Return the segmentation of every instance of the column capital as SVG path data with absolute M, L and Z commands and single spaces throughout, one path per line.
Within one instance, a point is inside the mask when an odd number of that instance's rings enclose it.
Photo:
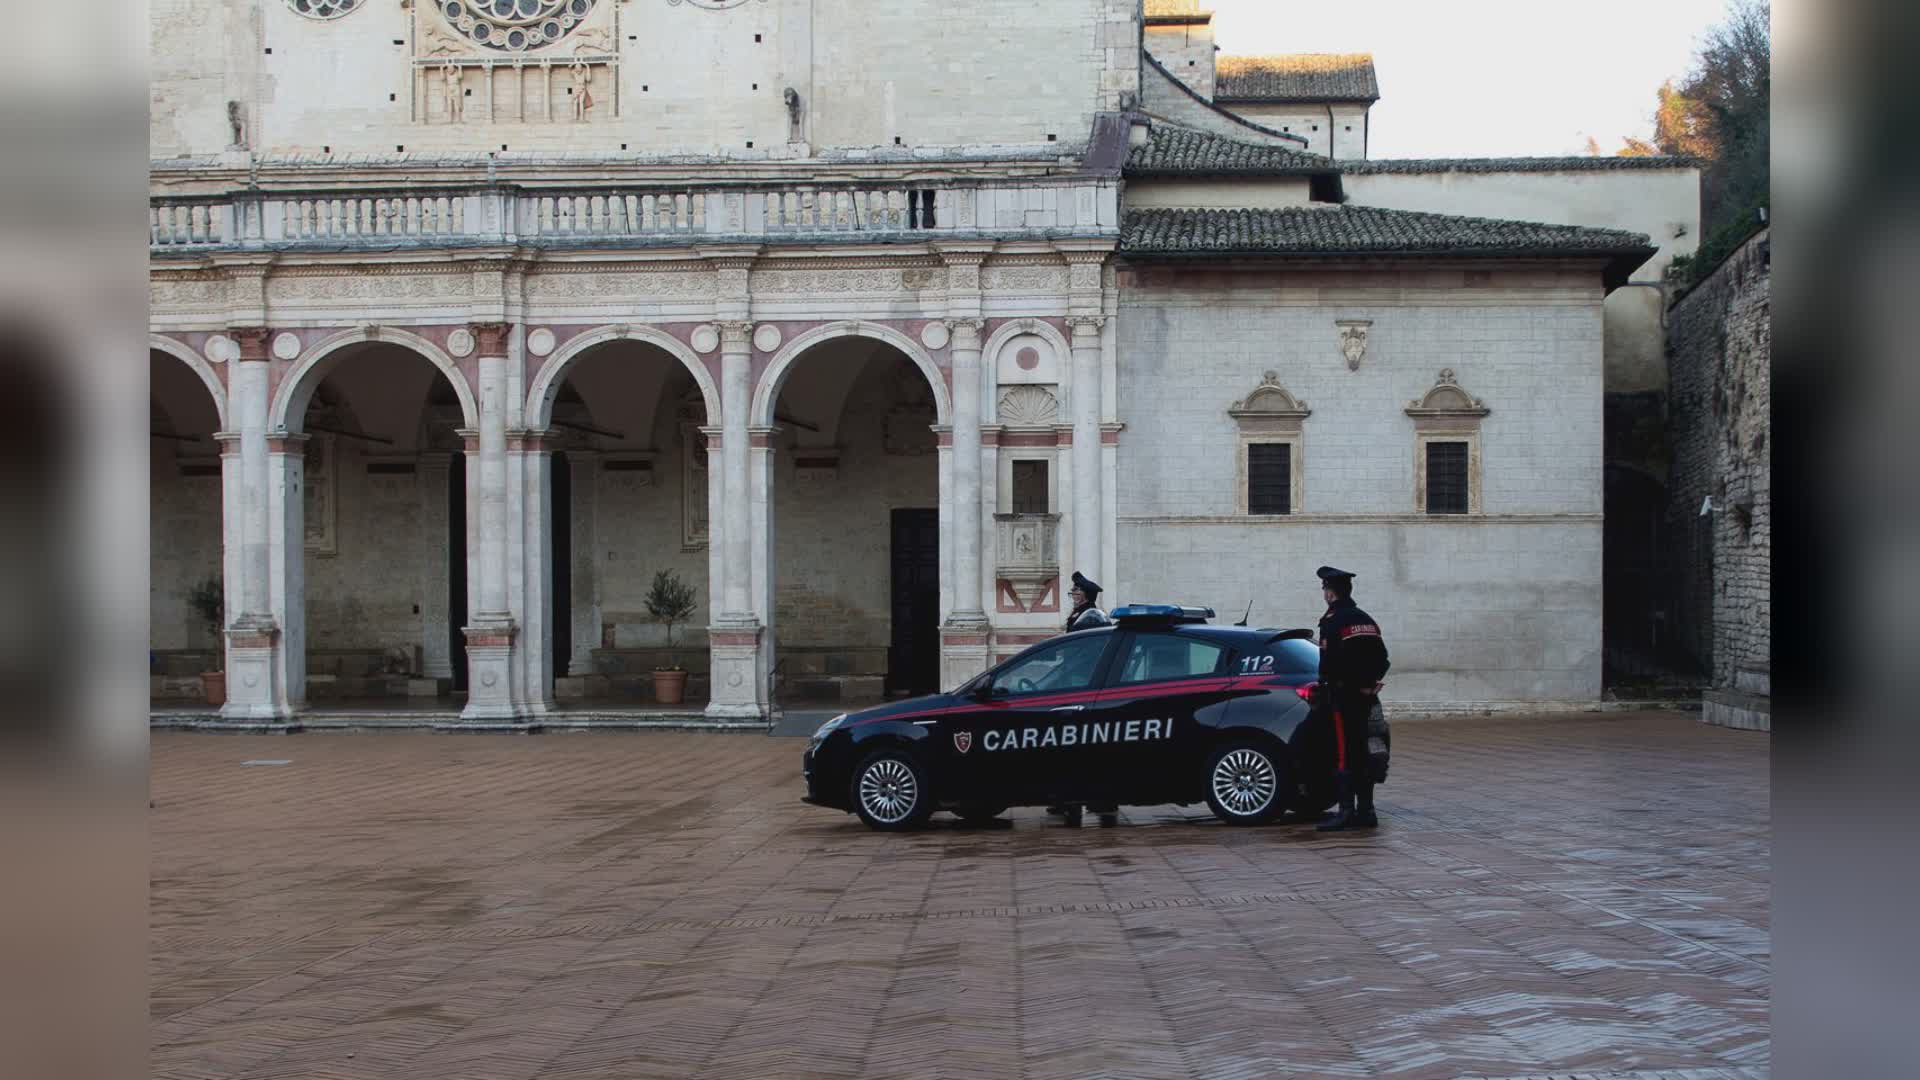
M 465 454 L 478 454 L 480 446 L 480 430 L 471 428 L 457 428 L 454 433 L 463 439 Z
M 476 355 L 483 357 L 504 357 L 507 353 L 507 343 L 513 324 L 505 322 L 472 322 L 468 326 L 476 341 Z
M 242 433 L 235 431 L 220 431 L 212 434 L 212 438 L 220 445 L 220 456 L 225 457 L 238 457 L 241 453 L 241 447 Z
M 951 347 L 956 350 L 969 351 L 978 351 L 982 346 L 981 337 L 987 321 L 982 318 L 967 316 L 969 317 L 953 317 L 940 320 L 952 334 Z
M 263 362 L 268 360 L 270 356 L 269 347 L 273 332 L 270 327 L 258 326 L 229 327 L 227 333 L 238 346 L 237 362 Z
M 266 441 L 269 455 L 305 455 L 304 445 L 311 440 L 311 435 L 306 433 L 294 433 L 282 431 L 268 434 Z
M 553 450 L 551 443 L 556 434 L 550 430 L 509 430 L 507 434 L 507 452 L 544 453 Z
M 721 335 L 721 343 L 723 351 L 744 352 L 749 349 L 755 323 L 749 320 L 718 320 L 715 324 Z
M 1084 333 L 1091 334 L 1096 334 L 1103 328 L 1107 321 L 1107 317 L 1103 315 L 1069 315 L 1066 319 L 1067 324 L 1076 335 Z

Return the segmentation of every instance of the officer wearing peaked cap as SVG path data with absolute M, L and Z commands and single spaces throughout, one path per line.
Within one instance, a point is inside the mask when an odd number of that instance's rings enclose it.
M 1072 574 L 1072 588 L 1069 595 L 1074 605 L 1067 619 L 1066 630 L 1070 632 L 1111 625 L 1111 619 L 1097 604 L 1098 597 L 1102 590 L 1098 584 L 1088 579 L 1078 570 Z
M 1318 826 L 1324 831 L 1378 825 L 1373 803 L 1374 779 L 1368 750 L 1369 718 L 1379 683 L 1391 665 L 1380 629 L 1375 620 L 1352 600 L 1354 573 L 1323 565 L 1317 571 L 1328 607 L 1319 622 L 1320 676 L 1326 707 L 1331 708 L 1336 750 L 1339 811 Z

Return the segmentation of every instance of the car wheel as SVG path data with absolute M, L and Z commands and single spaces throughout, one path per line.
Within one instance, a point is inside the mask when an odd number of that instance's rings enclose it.
M 997 818 L 1008 810 L 1007 806 L 964 806 L 955 810 L 956 815 L 965 822 L 971 825 L 983 825 Z
M 1217 818 L 1231 825 L 1255 825 L 1270 822 L 1286 810 L 1287 782 L 1283 766 L 1268 746 L 1251 741 L 1235 741 L 1222 746 L 1209 759 L 1205 780 L 1208 804 Z
M 851 795 L 857 814 L 871 828 L 883 831 L 905 831 L 921 827 L 932 814 L 932 800 L 926 772 L 908 751 L 896 749 L 880 750 L 864 759 L 854 772 Z

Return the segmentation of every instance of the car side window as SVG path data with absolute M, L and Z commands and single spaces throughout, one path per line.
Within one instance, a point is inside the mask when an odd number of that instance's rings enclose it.
M 1109 642 L 1109 635 L 1069 639 L 1049 647 L 1044 647 L 1013 663 L 994 677 L 993 687 L 996 693 L 1003 691 L 1012 695 L 1046 692 L 1067 692 L 1092 688 L 1101 658 Z
M 1194 638 L 1162 633 L 1142 633 L 1134 636 L 1113 681 L 1116 686 L 1202 676 L 1218 673 L 1225 662 L 1227 651 L 1224 646 Z

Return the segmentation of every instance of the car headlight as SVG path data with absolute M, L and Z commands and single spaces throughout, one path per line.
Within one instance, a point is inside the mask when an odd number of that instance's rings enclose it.
M 846 721 L 848 714 L 842 713 L 823 723 L 810 738 L 807 749 L 807 753 L 812 753 L 820 747 L 828 735 Z

